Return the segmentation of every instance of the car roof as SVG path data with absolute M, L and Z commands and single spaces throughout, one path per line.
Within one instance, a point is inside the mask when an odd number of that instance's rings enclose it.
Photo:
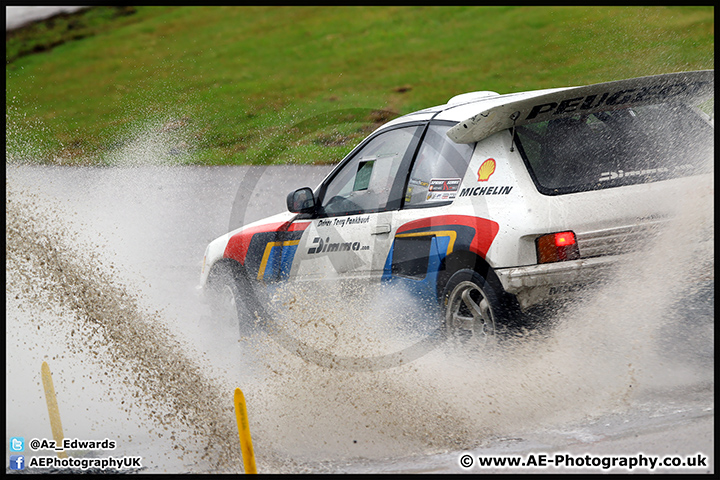
M 402 116 L 384 125 L 382 129 L 404 123 L 434 119 L 451 121 L 459 123 L 448 132 L 448 136 L 457 143 L 468 143 L 480 141 L 498 131 L 517 126 L 558 118 L 616 108 L 671 101 L 699 104 L 714 96 L 714 69 L 649 76 L 582 86 L 556 88 L 513 93 L 501 95 L 494 92 L 471 92 L 455 96 L 447 103 Z

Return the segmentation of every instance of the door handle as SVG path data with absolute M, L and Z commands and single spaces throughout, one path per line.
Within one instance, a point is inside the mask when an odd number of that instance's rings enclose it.
M 388 224 L 379 224 L 372 228 L 371 234 L 374 235 L 386 234 L 390 233 L 392 227 Z

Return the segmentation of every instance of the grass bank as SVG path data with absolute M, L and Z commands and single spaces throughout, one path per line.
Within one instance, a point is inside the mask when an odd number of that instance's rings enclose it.
M 200 164 L 282 163 L 334 163 L 373 127 L 391 116 L 446 102 L 453 95 L 472 90 L 492 90 L 502 93 L 532 89 L 583 84 L 678 71 L 714 68 L 714 7 L 125 7 L 94 7 L 6 35 L 6 159 L 59 164 L 110 164 L 152 148 L 169 162 Z M 318 119 L 299 131 L 287 129 L 307 119 Z M 291 139 L 292 149 L 274 148 L 279 139 Z M 322 117 L 330 112 L 345 112 L 348 117 Z M 345 118 L 334 128 L 331 119 Z

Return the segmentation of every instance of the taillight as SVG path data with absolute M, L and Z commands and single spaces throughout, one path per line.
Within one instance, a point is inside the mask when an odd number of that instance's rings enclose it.
M 548 263 L 569 260 L 580 259 L 579 250 L 574 232 L 570 231 L 561 232 L 544 235 L 536 239 L 536 244 L 539 263 Z

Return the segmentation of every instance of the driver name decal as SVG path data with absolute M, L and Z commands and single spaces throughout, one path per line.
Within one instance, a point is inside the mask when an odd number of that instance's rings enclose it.
M 359 217 L 345 217 L 330 219 L 319 219 L 317 226 L 320 227 L 343 227 L 346 225 L 362 224 L 369 223 L 370 219 L 369 215 Z

